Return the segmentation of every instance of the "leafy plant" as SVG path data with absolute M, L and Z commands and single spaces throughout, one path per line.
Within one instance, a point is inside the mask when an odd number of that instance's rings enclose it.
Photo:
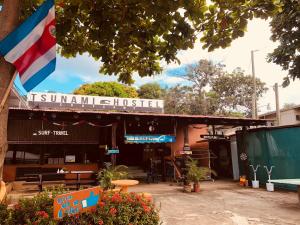
M 136 193 L 114 193 L 108 192 L 103 194 L 100 202 L 95 211 L 78 214 L 71 216 L 66 216 L 62 219 L 58 221 L 53 219 L 53 201 L 52 194 L 48 192 L 44 192 L 31 199 L 23 199 L 16 205 L 14 209 L 8 209 L 6 205 L 0 205 L 0 225 L 19 225 L 23 224 L 32 225 L 97 225 L 126 225 L 130 224 L 135 225 L 159 225 L 159 218 L 158 211 L 152 201 Z
M 0 220 L 2 223 L 6 223 L 6 222 L 9 218 L 9 210 L 8 210 L 6 205 L 1 203 L 0 204 Z
M 198 161 L 189 157 L 188 158 L 186 163 L 187 169 L 187 179 L 190 181 L 194 182 L 198 182 L 202 180 L 205 180 L 211 173 L 215 175 L 217 175 L 215 171 L 207 167 L 198 167 Z
M 18 204 L 12 209 L 7 209 L 7 218 L 3 224 L 8 225 L 18 224 L 37 225 L 54 225 L 57 223 L 53 219 L 53 198 L 55 195 L 50 192 L 46 191 L 39 194 L 32 198 L 20 199 Z
M 62 225 L 66 224 L 71 225 L 80 224 L 121 225 L 126 225 L 130 224 L 135 225 L 159 225 L 159 218 L 158 211 L 153 203 L 149 200 L 135 193 L 116 193 L 106 192 L 102 197 L 101 201 L 98 206 L 96 210 L 91 213 L 84 213 L 74 216 L 66 216 L 57 224 Z
M 127 167 L 123 165 L 120 165 L 116 166 L 108 166 L 108 167 L 101 170 L 98 174 L 98 179 L 101 187 L 105 190 L 113 188 L 115 186 L 110 182 L 113 180 L 121 179 L 125 179 L 128 178 L 128 167 Z

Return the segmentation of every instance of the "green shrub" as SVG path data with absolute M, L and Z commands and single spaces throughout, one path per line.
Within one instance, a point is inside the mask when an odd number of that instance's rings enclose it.
M 127 167 L 123 165 L 113 166 L 111 165 L 106 168 L 102 169 L 98 174 L 98 180 L 100 184 L 101 187 L 105 190 L 110 189 L 114 187 L 111 182 L 113 180 L 122 179 L 126 179 L 128 176 L 128 167 Z
M 149 200 L 134 193 L 121 193 L 123 194 L 109 192 L 103 194 L 100 203 L 94 211 L 71 216 L 65 216 L 62 220 L 56 221 L 53 218 L 53 198 L 55 195 L 48 192 L 44 192 L 31 199 L 21 199 L 14 209 L 7 209 L 7 205 L 0 205 L 0 217 L 1 225 L 56 225 L 54 224 L 63 225 L 97 225 L 101 224 L 110 225 L 159 225 L 159 215 L 153 203 Z
M 213 175 L 217 176 L 217 173 L 213 170 L 207 167 L 198 167 L 198 160 L 196 160 L 190 157 L 188 157 L 186 162 L 187 170 L 187 177 L 188 181 L 197 182 L 207 179 L 209 176 L 210 178 L 210 174 L 215 174 Z
M 158 212 L 155 207 L 153 203 L 149 200 L 137 194 L 133 193 L 115 193 L 109 192 L 104 194 L 100 203 L 96 210 L 91 213 L 83 213 L 79 215 L 75 216 L 67 216 L 62 219 L 58 224 L 63 225 L 67 224 L 70 225 L 80 224 L 115 225 L 159 225 L 159 217 Z
M 6 205 L 0 203 L 0 222 L 1 222 L 0 224 L 4 223 L 8 223 L 7 222 L 9 218 L 9 210 L 8 210 Z

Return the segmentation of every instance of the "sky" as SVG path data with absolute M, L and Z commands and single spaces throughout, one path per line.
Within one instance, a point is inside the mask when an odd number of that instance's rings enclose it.
M 181 77 L 185 72 L 186 65 L 195 63 L 201 59 L 207 59 L 212 60 L 217 63 L 221 63 L 226 65 L 226 70 L 231 71 L 237 67 L 241 67 L 247 74 L 251 74 L 251 50 L 259 50 L 255 52 L 255 64 L 256 76 L 266 83 L 269 90 L 258 103 L 258 108 L 260 113 L 275 110 L 275 95 L 272 87 L 277 81 L 280 85 L 287 74 L 286 70 L 282 72 L 281 67 L 266 61 L 267 54 L 272 52 L 272 50 L 278 45 L 270 40 L 271 32 L 267 21 L 256 19 L 248 23 L 248 30 L 244 37 L 238 39 L 233 42 L 229 48 L 216 50 L 210 53 L 202 49 L 202 44 L 198 40 L 193 49 L 178 52 L 178 54 L 181 64 L 172 63 L 168 65 L 162 63 L 164 69 L 162 73 L 153 77 L 140 78 L 137 74 L 134 75 L 135 81 L 133 86 L 138 87 L 149 82 L 158 82 L 164 87 L 171 87 L 177 84 L 189 84 Z M 107 76 L 99 73 L 100 62 L 95 60 L 87 54 L 85 54 L 74 58 L 68 59 L 57 56 L 57 66 L 56 71 L 36 87 L 32 91 L 43 92 L 51 91 L 63 93 L 72 93 L 73 90 L 83 84 L 98 81 L 116 81 L 118 77 L 112 76 Z M 291 103 L 300 104 L 299 92 L 300 86 L 300 80 L 293 82 L 286 88 L 279 87 L 280 105 L 282 106 L 286 103 Z M 16 80 L 17 86 L 20 87 L 20 81 Z

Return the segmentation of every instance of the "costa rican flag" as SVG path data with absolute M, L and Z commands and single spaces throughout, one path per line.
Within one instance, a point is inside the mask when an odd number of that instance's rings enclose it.
M 4 39 L 0 41 L 0 55 L 4 56 L 5 60 L 13 64 L 18 72 L 22 83 L 24 87 L 29 92 L 55 70 L 56 62 L 56 49 L 55 26 L 55 11 L 54 0 L 46 0 L 30 17 L 15 30 L 8 35 Z

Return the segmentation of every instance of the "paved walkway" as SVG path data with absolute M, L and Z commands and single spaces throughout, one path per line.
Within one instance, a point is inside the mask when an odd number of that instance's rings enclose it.
M 235 182 L 216 181 L 218 182 L 205 182 L 201 183 L 201 193 L 183 193 L 181 187 L 175 185 L 173 186 L 165 183 L 148 185 L 142 184 L 129 189 L 129 191 L 144 192 L 149 192 L 153 194 L 156 204 L 161 207 L 160 213 L 162 219 L 163 225 L 255 225 L 300 225 L 300 207 L 298 203 L 297 192 L 276 191 L 274 192 L 268 192 L 263 189 L 258 190 L 249 188 L 245 188 L 239 187 Z

